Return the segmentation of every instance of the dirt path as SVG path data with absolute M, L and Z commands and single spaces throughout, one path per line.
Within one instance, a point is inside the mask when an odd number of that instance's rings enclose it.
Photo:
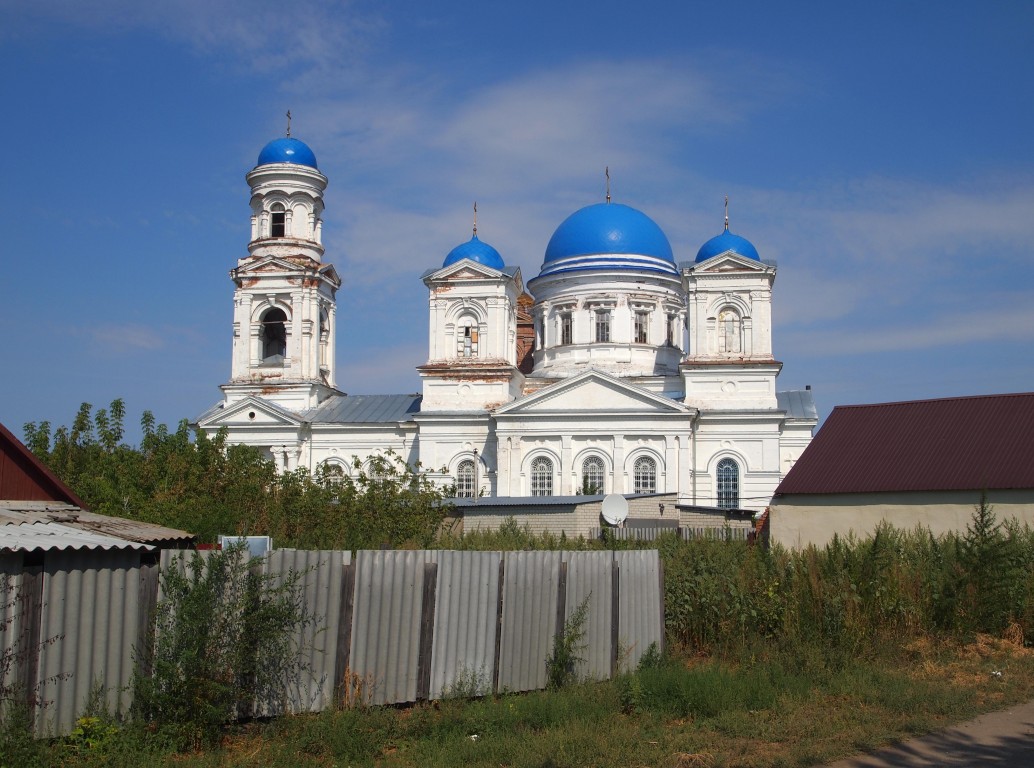
M 903 768 L 945 766 L 972 768 L 987 766 L 1034 766 L 1034 701 L 997 712 L 986 714 L 966 723 L 888 747 L 867 755 L 845 759 L 829 765 L 825 768 Z

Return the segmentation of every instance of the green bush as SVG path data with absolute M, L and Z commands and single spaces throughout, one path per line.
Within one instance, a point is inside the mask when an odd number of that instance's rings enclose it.
M 587 646 L 585 642 L 586 624 L 591 594 L 578 605 L 565 622 L 562 631 L 555 636 L 552 653 L 546 661 L 548 687 L 554 689 L 562 688 L 576 681 L 576 665 L 584 661 L 582 654 Z
M 180 749 L 215 743 L 224 724 L 233 719 L 281 709 L 287 687 L 304 669 L 294 642 L 300 627 L 314 620 L 305 611 L 300 598 L 297 573 L 276 579 L 261 575 L 248 559 L 242 544 L 212 554 L 205 560 L 197 551 L 179 567 L 175 564 L 161 573 L 162 598 L 157 607 L 154 631 L 145 646 L 137 651 L 137 669 L 133 683 L 134 695 L 133 718 L 170 735 Z

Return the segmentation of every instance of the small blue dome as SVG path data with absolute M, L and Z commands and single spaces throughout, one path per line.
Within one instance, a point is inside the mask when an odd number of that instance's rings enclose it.
M 559 225 L 549 242 L 545 255 L 546 263 L 570 257 L 600 254 L 632 254 L 653 257 L 674 264 L 674 258 L 669 241 L 658 225 L 642 212 L 625 205 L 610 203 L 600 203 L 585 207 L 572 214 Z
M 488 244 L 480 241 L 475 234 L 470 241 L 463 243 L 452 249 L 445 259 L 442 266 L 446 267 L 463 259 L 468 259 L 497 270 L 502 270 L 505 265 L 501 256 L 495 248 Z
M 257 166 L 279 163 L 287 163 L 305 166 L 318 169 L 316 158 L 312 150 L 303 142 L 297 139 L 289 137 L 282 137 L 269 142 L 261 151 L 258 158 Z
M 754 245 L 744 238 L 725 230 L 723 233 L 708 240 L 699 250 L 695 260 L 696 264 L 728 251 L 732 251 L 743 257 L 760 261 L 760 257 Z

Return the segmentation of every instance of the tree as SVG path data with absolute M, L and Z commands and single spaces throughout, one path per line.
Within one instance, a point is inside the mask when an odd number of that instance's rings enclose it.
M 71 429 L 60 427 L 52 433 L 49 422 L 25 424 L 27 446 L 60 476 L 95 512 L 136 519 L 190 531 L 209 543 L 221 535 L 270 535 L 278 545 L 311 548 L 357 549 L 387 546 L 430 546 L 450 509 L 445 500 L 447 490 L 436 487 L 418 467 L 411 467 L 393 453 L 373 457 L 365 468 L 357 461 L 350 474 L 328 479 L 321 468 L 313 478 L 305 469 L 281 474 L 255 448 L 229 444 L 224 430 L 211 437 L 181 421 L 175 431 L 156 423 L 152 413 L 144 412 L 141 422 L 143 437 L 138 449 L 124 443 L 125 405 L 119 400 L 93 414 L 91 404 L 82 404 Z
M 963 596 L 963 627 L 968 630 L 1001 633 L 1010 622 L 1022 614 L 1026 595 L 1022 548 L 1014 531 L 998 522 L 992 506 L 987 500 L 986 493 L 982 493 L 979 504 L 975 507 L 972 519 L 959 543 L 960 576 L 962 583 L 960 591 Z

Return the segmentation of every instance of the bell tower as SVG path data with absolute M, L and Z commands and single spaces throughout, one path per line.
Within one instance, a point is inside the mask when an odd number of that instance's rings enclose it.
M 518 301 L 524 290 L 519 268 L 506 266 L 497 250 L 477 238 L 476 219 L 472 240 L 455 247 L 447 256 L 441 268 L 427 271 L 422 278 L 429 291 L 429 351 L 427 364 L 417 367 L 423 381 L 422 412 L 488 409 L 513 400 L 520 394 L 524 376 L 518 368 Z
M 315 155 L 306 144 L 290 136 L 270 141 L 259 154 L 257 165 L 245 176 L 251 190 L 251 235 L 247 254 L 229 274 L 234 283 L 233 353 L 230 380 L 223 388 L 227 404 L 253 394 L 291 411 L 310 409 L 337 392 L 335 377 L 336 293 L 342 283 L 333 266 L 323 262 L 322 226 L 323 194 L 329 180 L 318 170 Z

